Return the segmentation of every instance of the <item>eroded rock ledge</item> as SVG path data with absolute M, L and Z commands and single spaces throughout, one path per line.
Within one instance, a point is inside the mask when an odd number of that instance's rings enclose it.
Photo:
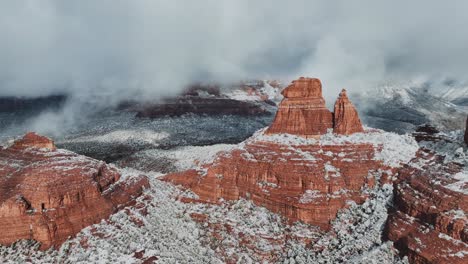
M 102 162 L 64 150 L 57 149 L 50 139 L 29 132 L 24 138 L 17 141 L 11 146 L 6 148 L 0 148 L 0 229 L 3 233 L 0 237 L 0 244 L 7 245 L 21 239 L 32 239 L 41 242 L 41 249 L 45 249 L 59 245 L 85 227 L 101 221 L 120 208 L 130 204 L 142 193 L 143 189 L 149 187 L 148 179 L 144 176 L 128 177 L 120 173 L 117 169 Z

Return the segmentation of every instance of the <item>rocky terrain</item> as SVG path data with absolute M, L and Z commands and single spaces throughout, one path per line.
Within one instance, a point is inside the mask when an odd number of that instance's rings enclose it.
M 417 138 L 422 146 L 415 158 L 401 169 L 398 177 L 394 184 L 394 205 L 387 224 L 386 232 L 389 239 L 395 242 L 395 246 L 404 254 L 408 256 L 411 263 L 466 263 L 468 250 L 468 219 L 466 213 L 468 209 L 467 159 L 463 150 L 462 136 L 446 135 L 436 130 L 427 128 L 417 133 Z
M 426 87 L 426 83 L 408 82 L 410 83 L 394 83 L 390 82 L 370 90 L 368 92 L 354 95 L 356 103 L 359 107 L 363 121 L 368 126 L 398 133 L 411 133 L 419 126 L 428 123 L 438 127 L 442 130 L 447 131 L 462 129 L 464 128 L 464 121 L 468 112 L 465 106 L 455 104 L 450 98 L 441 96 L 439 92 L 443 88 L 439 86 L 432 87 Z
M 50 139 L 31 133 L 29 133 L 21 139 L 16 141 L 9 147 L 0 149 L 0 228 L 2 232 L 0 243 L 4 245 L 9 245 L 20 239 L 33 239 L 41 243 L 41 249 L 46 249 L 52 246 L 59 247 L 62 243 L 85 227 L 99 222 L 115 212 L 120 208 L 133 203 L 134 199 L 142 193 L 143 189 L 149 186 L 145 176 L 126 177 L 113 167 L 102 162 L 78 155 L 69 151 L 57 149 Z
M 136 116 L 142 118 L 158 118 L 168 116 L 174 117 L 187 114 L 208 115 L 233 115 L 248 116 L 271 115 L 274 110 L 275 102 L 279 91 L 279 87 L 272 87 L 268 81 L 250 82 L 236 84 L 223 89 L 219 85 L 213 84 L 196 84 L 189 86 L 186 90 L 176 97 L 162 99 L 158 102 L 125 102 L 120 104 L 119 109 L 132 112 L 136 112 Z M 270 82 L 277 86 L 279 85 L 274 82 Z
M 232 115 L 218 116 L 185 114 L 181 116 L 149 118 L 136 118 L 132 111 L 98 117 L 91 123 L 58 140 L 58 146 L 102 157 L 115 163 L 110 165 L 56 147 L 48 138 L 29 133 L 21 140 L 3 142 L 0 152 L 1 172 L 6 172 L 0 184 L 6 188 L 1 194 L 0 223 L 8 224 L 5 240 L 0 248 L 0 260 L 5 263 L 29 262 L 38 263 L 86 262 L 153 263 L 465 263 L 467 259 L 466 175 L 467 155 L 462 131 L 445 132 L 436 127 L 411 125 L 417 130 L 411 135 L 399 135 L 363 126 L 357 110 L 344 90 L 339 94 L 332 113 L 325 105 L 320 80 L 301 77 L 282 91 L 283 97 L 271 126 L 257 130 L 270 122 L 271 118 Z M 272 107 L 266 98 L 280 99 L 275 83 L 244 83 L 241 89 L 228 93 L 215 86 L 193 86 L 182 97 L 221 97 L 231 100 L 251 101 Z M 12 214 L 20 221 L 11 221 Z
M 367 131 L 363 136 L 345 138 L 340 136 L 364 131 L 356 111 L 343 90 L 335 105 L 336 113 L 332 113 L 326 109 L 322 93 L 321 83 L 318 79 L 302 78 L 295 81 L 282 92 L 284 97 L 274 121 L 268 129 L 259 132 L 235 149 L 219 155 L 213 164 L 204 165 L 197 169 L 165 176 L 166 180 L 188 187 L 197 194 L 202 201 L 215 202 L 222 198 L 228 200 L 237 200 L 242 197 L 250 199 L 256 204 L 282 214 L 292 221 L 300 220 L 327 229 L 339 210 L 343 208 L 351 201 L 362 203 L 368 196 L 362 189 L 373 188 L 382 179 L 384 184 L 392 170 L 392 166 L 399 166 L 398 162 L 387 164 L 377 157 L 387 150 L 385 133 L 378 131 Z M 327 133 L 327 129 L 336 133 L 329 138 L 316 138 Z M 407 149 L 406 142 L 402 141 L 396 148 Z M 401 153 L 402 160 L 408 157 Z M 375 139 L 380 137 L 380 144 Z

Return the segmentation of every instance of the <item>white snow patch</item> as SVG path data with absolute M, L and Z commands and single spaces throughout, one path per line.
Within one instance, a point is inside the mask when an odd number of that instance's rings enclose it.
M 375 129 L 368 129 L 363 133 L 355 133 L 351 135 L 340 135 L 329 133 L 322 135 L 319 139 L 309 138 L 305 138 L 300 136 L 288 134 L 278 134 L 266 135 L 265 132 L 266 128 L 265 128 L 258 131 L 250 138 L 245 142 L 254 141 L 260 141 L 273 142 L 278 144 L 294 146 L 303 145 L 310 145 L 319 144 L 324 146 L 327 145 L 364 144 L 372 144 L 376 150 L 376 159 L 381 160 L 387 165 L 393 167 L 397 167 L 413 158 L 419 147 L 417 143 L 411 135 L 398 135 L 398 134 Z
M 458 180 L 455 182 L 445 186 L 447 188 L 454 191 L 462 193 L 466 195 L 468 195 L 468 173 L 467 171 L 463 171 L 453 175 L 453 179 Z

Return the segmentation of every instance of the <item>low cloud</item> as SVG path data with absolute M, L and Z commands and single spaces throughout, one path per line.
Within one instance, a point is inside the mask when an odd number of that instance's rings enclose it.
M 81 102 L 93 99 L 107 105 L 123 99 L 138 98 L 155 99 L 177 93 L 187 84 L 196 81 L 217 81 L 226 82 L 250 78 L 291 80 L 299 76 L 314 76 L 322 79 L 328 101 L 344 87 L 354 91 L 370 89 L 380 82 L 393 79 L 397 80 L 450 78 L 460 80 L 467 80 L 468 60 L 466 51 L 468 37 L 466 33 L 468 2 L 464 1 L 365 1 L 261 1 L 217 1 L 141 0 L 137 1 L 105 0 L 62 1 L 57 0 L 0 1 L 0 96 L 34 96 L 65 93 Z

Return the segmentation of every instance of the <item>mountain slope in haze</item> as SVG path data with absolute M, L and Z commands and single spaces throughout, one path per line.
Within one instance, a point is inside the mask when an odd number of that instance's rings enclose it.
M 400 133 L 412 132 L 417 126 L 428 123 L 438 127 L 442 130 L 454 130 L 463 128 L 467 112 L 464 108 L 446 100 L 433 94 L 422 84 L 410 84 L 389 84 L 381 86 L 367 93 L 354 94 L 353 97 L 361 111 L 363 120 L 366 125 L 389 131 Z

